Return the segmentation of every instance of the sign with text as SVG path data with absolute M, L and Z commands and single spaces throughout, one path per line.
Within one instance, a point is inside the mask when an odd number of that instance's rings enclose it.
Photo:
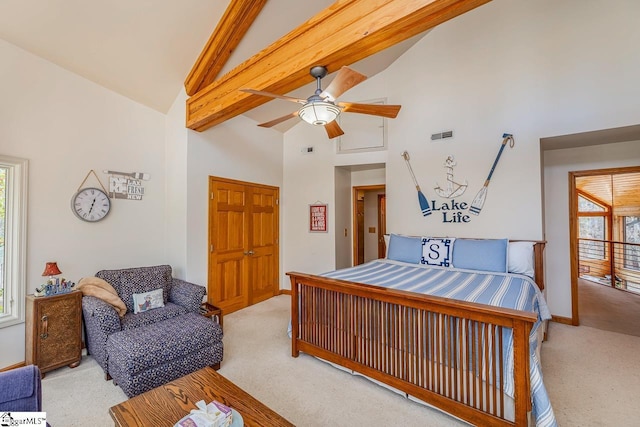
M 144 188 L 140 179 L 132 179 L 127 177 L 117 176 L 112 176 L 109 180 L 109 197 L 117 199 L 141 200 L 144 193 Z
M 327 218 L 328 204 L 311 204 L 309 207 L 309 232 L 328 232 L 327 222 Z
M 468 202 L 458 202 L 454 199 L 449 199 L 451 200 L 439 203 L 435 200 L 431 200 L 430 210 L 434 212 L 442 212 L 442 223 L 467 223 L 471 221 L 471 217 L 467 214 L 469 207 Z

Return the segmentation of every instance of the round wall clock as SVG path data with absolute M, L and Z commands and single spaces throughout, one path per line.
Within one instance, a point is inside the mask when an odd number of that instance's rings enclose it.
M 76 216 L 80 219 L 89 222 L 96 222 L 105 218 L 110 211 L 111 206 L 109 196 L 101 189 L 91 187 L 87 187 L 79 190 L 71 199 L 71 207 Z

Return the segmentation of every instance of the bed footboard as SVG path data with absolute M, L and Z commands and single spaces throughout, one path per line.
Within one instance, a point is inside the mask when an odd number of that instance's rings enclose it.
M 297 357 L 301 351 L 358 372 L 389 385 L 455 416 L 477 425 L 505 425 L 526 426 L 531 404 L 529 368 L 529 335 L 537 317 L 532 313 L 506 309 L 360 284 L 300 273 L 288 273 L 291 279 L 292 299 L 292 356 Z M 515 409 L 512 415 L 507 414 L 503 390 L 512 395 Z M 507 379 L 513 374 L 513 382 Z

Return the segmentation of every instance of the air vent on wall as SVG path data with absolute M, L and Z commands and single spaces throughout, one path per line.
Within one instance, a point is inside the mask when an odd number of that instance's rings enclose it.
M 308 146 L 306 147 L 302 147 L 301 152 L 304 154 L 308 154 L 313 153 L 314 149 L 314 147 L 312 146 Z
M 453 135 L 453 131 L 444 131 L 444 132 L 432 134 L 431 136 L 431 140 L 433 141 L 438 140 L 449 138 L 451 138 Z

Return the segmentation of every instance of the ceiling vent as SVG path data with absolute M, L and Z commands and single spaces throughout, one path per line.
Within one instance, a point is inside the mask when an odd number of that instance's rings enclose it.
M 431 140 L 433 141 L 450 138 L 453 136 L 453 131 L 444 131 L 444 132 L 432 134 L 431 136 Z

